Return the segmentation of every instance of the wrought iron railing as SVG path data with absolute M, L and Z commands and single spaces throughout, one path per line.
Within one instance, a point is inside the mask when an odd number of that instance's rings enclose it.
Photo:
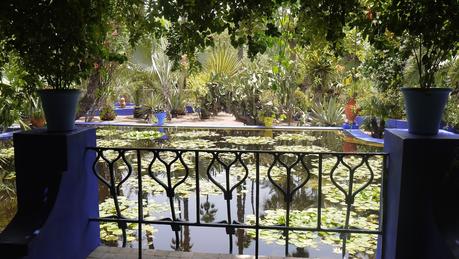
M 278 233 L 280 239 L 285 245 L 285 255 L 289 255 L 289 246 L 293 240 L 291 236 L 309 232 L 322 233 L 320 237 L 331 235 L 339 236 L 342 257 L 349 253 L 347 246 L 353 235 L 371 235 L 377 238 L 382 236 L 384 188 L 387 154 L 383 153 L 300 152 L 225 150 L 198 150 L 143 148 L 89 148 L 97 154 L 93 164 L 93 170 L 114 206 L 92 221 L 115 223 L 121 231 L 117 232 L 124 248 L 129 241 L 128 224 L 135 224 L 137 229 L 136 236 L 140 259 L 145 238 L 142 229 L 152 225 L 169 225 L 175 235 L 174 249 L 181 250 L 179 236 L 183 227 L 212 227 L 225 229 L 229 242 L 229 253 L 233 253 L 233 238 L 237 231 L 246 231 L 255 243 L 254 254 L 258 256 L 260 248 L 260 233 L 264 231 Z M 214 194 L 222 193 L 226 206 L 225 220 L 217 222 L 202 218 L 200 214 L 204 208 L 201 202 L 204 193 L 209 194 L 208 190 L 204 191 L 204 186 L 211 189 Z M 261 204 L 266 195 L 260 191 L 268 186 L 282 208 L 279 224 L 270 224 L 265 220 L 267 211 Z M 169 217 L 158 219 L 150 218 L 146 196 L 160 193 L 167 200 Z M 232 203 L 235 199 L 234 195 L 246 195 L 250 192 L 253 216 L 249 217 L 234 214 Z M 177 210 L 177 197 L 185 196 L 195 201 L 195 220 L 190 220 L 187 214 L 184 218 Z M 305 198 L 300 193 L 311 192 L 313 198 L 308 205 L 298 206 L 296 200 Z M 121 199 L 125 185 L 135 186 L 129 197 Z M 136 207 L 128 214 L 124 203 L 126 199 L 133 201 Z M 310 214 L 305 214 L 294 222 L 293 217 L 303 210 Z M 247 181 L 252 181 L 252 190 L 245 190 Z M 365 215 L 359 218 L 356 214 Z M 334 244 L 338 243 L 334 237 Z

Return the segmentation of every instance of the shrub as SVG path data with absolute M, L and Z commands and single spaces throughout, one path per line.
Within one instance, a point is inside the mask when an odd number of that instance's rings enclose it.
M 311 102 L 309 96 L 299 89 L 296 89 L 294 93 L 295 98 L 295 104 L 296 108 L 300 109 L 301 111 L 306 112 L 311 109 Z
M 116 118 L 116 114 L 112 106 L 110 105 L 106 105 L 101 109 L 100 114 L 100 119 L 104 121 L 111 121 L 115 119 Z
M 315 125 L 324 126 L 337 126 L 343 122 L 343 115 L 344 109 L 336 99 L 336 98 L 331 97 L 327 101 L 325 98 L 319 103 L 315 103 L 312 107 L 312 120 Z

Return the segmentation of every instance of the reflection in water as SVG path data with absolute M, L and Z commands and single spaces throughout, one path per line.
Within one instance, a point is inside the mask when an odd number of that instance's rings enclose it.
M 215 219 L 216 214 L 218 210 L 213 203 L 209 202 L 209 196 L 207 193 L 206 197 L 206 201 L 204 203 L 200 204 L 200 210 L 201 220 L 205 222 L 206 223 L 210 223 L 214 221 Z
M 308 132 L 307 135 L 315 136 L 315 140 L 277 139 L 283 132 L 273 130 L 265 131 L 220 131 L 180 131 L 184 137 L 181 141 L 188 139 L 184 143 L 195 145 L 186 148 L 207 149 L 203 144 L 212 144 L 219 148 L 226 148 L 247 150 L 253 149 L 272 150 L 278 145 L 296 147 L 291 151 L 303 151 L 302 147 L 314 145 L 326 148 L 333 151 L 351 151 L 338 138 L 337 132 Z M 195 248 L 191 242 L 191 232 L 189 226 L 182 226 L 170 244 L 168 238 L 163 244 L 158 242 L 163 233 L 158 233 L 155 246 L 153 243 L 153 234 L 147 234 L 147 240 L 150 248 L 166 249 L 171 244 L 174 250 L 177 245 L 181 251 L 190 251 L 194 249 L 199 249 L 200 236 L 193 236 Z M 235 190 L 238 194 L 231 203 L 233 213 L 235 202 L 237 211 L 237 221 L 243 223 L 247 214 L 255 214 L 255 184 L 252 180 L 251 183 L 244 183 Z M 295 193 L 290 209 L 303 210 L 318 207 L 318 198 L 317 177 L 312 174 L 309 182 Z M 261 179 L 260 186 L 261 193 L 260 204 L 261 218 L 268 214 L 263 215 L 263 210 L 271 210 L 286 209 L 285 197 L 283 193 L 266 180 Z M 205 201 L 199 204 L 199 216 L 203 223 L 213 223 L 218 217 L 218 212 L 226 214 L 224 203 L 211 202 L 214 196 L 219 195 L 211 192 L 212 198 L 207 193 Z M 263 136 L 275 139 L 275 144 L 252 144 L 247 137 L 245 144 L 231 144 L 226 142 L 223 137 L 230 136 Z M 152 143 L 157 147 L 169 147 L 172 142 L 180 140 L 178 136 L 171 135 L 173 129 L 165 129 L 168 138 L 160 141 L 148 139 L 132 142 L 132 146 L 144 146 L 151 147 Z M 251 253 L 247 248 L 251 247 L 252 240 L 244 229 L 236 229 L 235 235 L 237 240 L 234 244 L 238 247 L 238 254 Z M 179 208 L 178 218 L 189 222 L 189 202 L 191 202 L 191 215 L 193 219 L 195 206 L 193 199 L 181 198 L 173 200 Z M 155 191 L 146 192 L 144 199 L 148 201 L 168 201 L 174 219 L 173 204 L 168 199 L 164 191 L 158 191 L 161 187 L 155 189 L 156 183 L 152 183 L 150 187 Z M 198 172 L 202 183 L 209 181 L 206 173 L 210 161 L 209 157 L 202 156 L 199 161 Z M 299 247 L 292 248 L 291 256 L 308 257 L 311 251 L 311 256 L 315 256 L 316 251 L 313 247 L 307 246 L 310 250 Z M 123 183 L 120 195 L 130 200 L 136 200 L 136 189 Z M 115 164 L 115 182 L 119 183 L 127 168 L 120 161 Z M 110 190 L 103 184 L 99 184 L 99 197 L 101 202 L 110 197 Z M 298 185 L 304 176 L 304 170 L 300 173 L 294 173 L 289 182 L 291 187 Z M 226 169 L 219 163 L 214 163 L 213 168 L 210 173 L 212 177 L 218 177 Z M 310 157 L 305 157 L 306 168 L 315 168 L 317 176 L 317 168 L 318 158 Z M 98 167 L 100 175 L 107 180 L 111 177 L 106 164 L 100 163 Z M 272 161 L 272 156 L 267 154 L 260 154 L 260 164 L 267 167 Z M 277 176 L 276 180 L 285 190 L 287 183 L 287 179 L 284 169 L 283 175 Z M 352 145 L 352 151 L 357 147 L 357 151 L 375 151 L 375 148 L 358 145 Z M 10 211 L 15 211 L 15 208 L 9 208 L 5 205 L 14 205 L 1 200 L 3 204 L 0 208 L 1 212 Z M 220 252 L 224 252 L 228 243 L 224 241 L 225 238 L 217 237 L 222 243 Z M 190 139 L 195 133 L 202 133 L 200 138 Z M 289 164 L 293 163 L 287 157 L 283 161 Z M 113 135 L 114 140 L 119 140 L 119 134 Z M 303 131 L 291 136 L 303 136 Z M 106 242 L 115 245 L 120 243 L 116 241 Z M 5 213 L 1 213 L 0 218 L 5 218 Z M 324 207 L 324 199 L 319 203 Z M 190 186 L 190 192 L 196 187 Z M 193 183 L 195 176 L 190 176 Z M 180 170 L 174 173 L 184 173 Z M 112 144 L 108 146 L 117 146 L 117 144 Z M 127 210 L 122 212 L 127 215 Z M 107 136 L 101 139 L 109 139 Z M 275 167 L 281 167 L 278 163 Z M 248 194 L 250 198 L 247 203 Z
M 242 191 L 246 189 L 246 181 L 244 181 L 244 183 L 238 187 L 237 188 L 237 214 L 238 222 L 243 224 L 245 215 L 246 197 L 246 192 Z M 236 231 L 238 254 L 244 254 L 244 248 L 248 248 L 249 247 L 251 242 L 251 237 L 247 236 L 247 232 L 243 229 L 237 229 Z
M 300 257 L 309 258 L 310 256 L 309 251 L 307 249 L 299 247 L 296 247 L 296 251 L 290 254 L 289 256 L 296 257 Z
M 318 196 L 318 192 L 317 188 L 311 187 L 309 183 L 295 192 L 294 197 L 291 203 L 291 209 L 301 210 L 305 210 L 317 206 Z M 263 206 L 264 210 L 286 209 L 286 204 L 284 194 L 278 189 L 267 183 L 264 187 L 269 188 L 270 192 L 269 193 L 269 198 L 265 201 Z M 311 176 L 310 183 L 315 181 Z
M 263 132 L 263 136 L 266 137 L 268 137 L 272 138 L 273 136 L 273 131 L 268 129 L 269 130 L 264 130 Z
M 179 242 L 179 246 L 177 250 L 176 248 L 177 243 L 176 239 L 172 239 L 171 242 L 171 248 L 175 250 L 186 252 L 190 252 L 193 246 L 191 243 L 190 231 L 190 227 L 188 226 L 182 226 L 180 229 Z M 182 218 L 187 222 L 189 221 L 189 202 L 188 198 L 183 198 L 183 201 L 180 197 L 179 199 L 177 199 L 180 212 L 180 218 Z M 183 210 L 181 207 L 181 199 L 183 202 Z M 182 210 L 183 212 L 183 218 L 182 216 Z

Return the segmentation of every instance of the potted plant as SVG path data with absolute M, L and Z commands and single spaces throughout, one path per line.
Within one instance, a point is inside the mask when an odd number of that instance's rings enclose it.
M 437 135 L 442 113 L 451 89 L 447 88 L 436 88 L 435 75 L 439 68 L 442 61 L 456 54 L 459 48 L 458 40 L 459 36 L 459 2 L 446 0 L 429 1 L 425 0 L 401 0 L 388 3 L 373 3 L 373 6 L 368 7 L 366 12 L 373 15 L 366 15 L 364 30 L 376 46 L 382 46 L 381 39 L 385 38 L 398 38 L 401 42 L 400 46 L 411 50 L 416 63 L 417 70 L 419 77 L 419 88 L 402 88 L 408 120 L 410 133 L 422 135 Z
M 266 127 L 271 127 L 273 126 L 273 122 L 275 118 L 275 108 L 272 102 L 267 102 L 266 104 L 262 105 L 262 113 L 261 111 L 263 125 Z
M 102 121 L 113 121 L 116 117 L 117 115 L 113 107 L 109 104 L 105 104 L 100 111 L 100 112 L 99 116 Z
M 179 116 L 180 115 L 185 115 L 185 108 L 184 110 L 185 104 L 185 96 L 183 92 L 182 93 L 183 90 L 179 91 L 178 91 L 172 94 L 171 99 L 171 114 L 172 118 L 175 118 Z
M 201 120 L 205 120 L 210 118 L 213 105 L 213 99 L 211 95 L 207 92 L 206 95 L 202 96 L 199 97 L 199 103 L 200 101 L 199 110 L 199 116 Z
M 153 111 L 157 121 L 157 125 L 163 125 L 165 122 L 167 117 L 167 113 L 165 109 L 161 106 L 156 106 Z
M 97 59 L 104 57 L 106 52 L 103 43 L 106 35 L 107 25 L 104 19 L 105 6 L 103 1 L 77 1 L 12 1 L 7 5 L 3 5 L 0 9 L 0 38 L 5 39 L 5 51 L 15 51 L 20 57 L 26 70 L 31 74 L 37 75 L 47 83 L 47 88 L 38 92 L 41 97 L 47 123 L 48 131 L 68 131 L 73 130 L 77 103 L 80 92 L 75 86 L 88 76 Z
M 46 123 L 43 111 L 39 110 L 32 112 L 31 117 L 31 121 L 30 121 L 32 126 L 36 128 L 42 128 L 44 127 Z
M 37 97 L 31 97 L 30 100 L 31 107 L 30 108 L 31 113 L 30 114 L 30 122 L 33 127 L 38 128 L 42 128 L 44 127 L 46 123 L 45 118 L 42 107 L 41 106 Z
M 352 126 L 356 126 L 355 124 L 355 120 L 360 110 L 360 109 L 357 105 L 356 99 L 359 91 L 359 82 L 354 82 L 351 75 L 348 78 L 344 79 L 344 84 L 347 96 L 344 111 L 348 125 Z
M 167 117 L 167 113 L 165 109 L 163 104 L 164 100 L 163 99 L 159 94 L 155 93 L 152 92 L 148 99 L 147 98 L 146 102 L 141 108 L 139 112 L 139 117 L 144 118 L 147 122 L 151 123 L 152 119 L 155 118 L 158 125 L 163 125 Z
M 126 108 L 126 98 L 125 100 L 124 96 L 121 96 L 119 100 L 119 107 L 122 108 Z

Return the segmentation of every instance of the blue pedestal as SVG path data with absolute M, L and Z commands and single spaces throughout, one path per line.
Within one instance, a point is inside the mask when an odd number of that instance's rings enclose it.
M 389 153 L 389 168 L 387 178 L 384 221 L 383 258 L 421 258 L 425 259 L 450 258 L 459 258 L 459 244 L 455 241 L 459 239 L 459 136 L 441 132 L 436 136 L 428 137 L 409 134 L 407 130 L 393 130 L 385 131 L 384 150 Z
M 87 147 L 96 145 L 95 129 L 80 129 L 65 133 L 49 133 L 43 130 L 16 133 L 14 137 L 18 212 L 12 221 L 0 235 L 0 258 L 11 258 L 50 259 L 80 259 L 85 258 L 100 244 L 98 223 L 89 221 L 89 217 L 98 217 L 98 190 L 97 181 L 91 170 L 92 164 L 95 154 L 86 151 Z

